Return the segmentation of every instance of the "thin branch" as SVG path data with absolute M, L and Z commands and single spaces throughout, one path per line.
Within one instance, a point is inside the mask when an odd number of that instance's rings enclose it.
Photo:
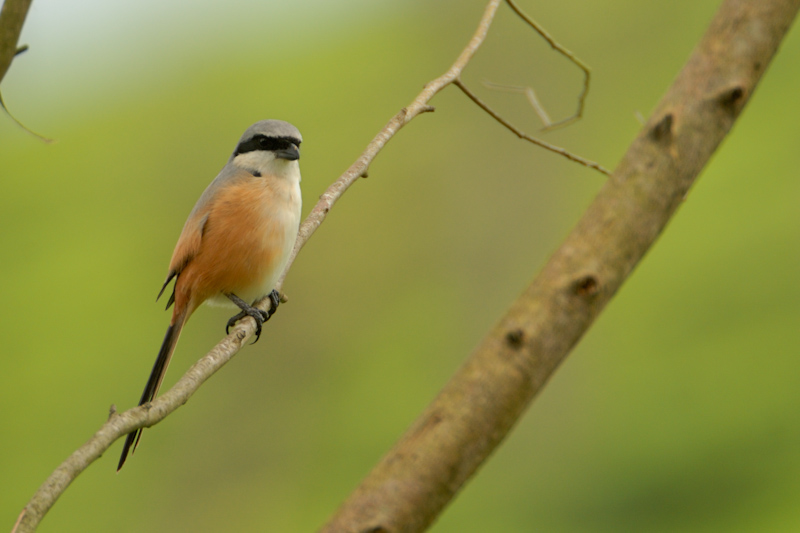
M 490 0 L 474 34 L 467 45 L 446 73 L 425 85 L 424 89 L 409 106 L 403 109 L 379 132 L 352 166 L 335 182 L 327 189 L 300 228 L 299 235 L 286 269 L 278 284 L 278 288 L 282 287 L 284 279 L 296 256 L 339 198 L 358 178 L 367 173 L 369 165 L 385 144 L 403 126 L 422 112 L 434 111 L 428 104 L 437 93 L 450 84 L 456 84 L 477 104 L 493 117 L 521 138 L 608 175 L 608 171 L 596 163 L 583 159 L 555 146 L 528 136 L 511 125 L 468 91 L 460 81 L 461 74 L 475 53 L 484 41 L 499 6 L 501 0 Z M 589 85 L 589 69 L 584 63 L 559 44 L 540 26 L 526 15 L 510 0 L 506 0 L 510 7 L 527 23 L 534 29 L 555 49 L 567 57 L 585 72 L 584 88 L 579 100 L 578 111 L 574 117 L 554 124 L 550 129 L 580 119 Z
M 508 122 L 493 110 L 466 87 L 460 79 L 456 79 L 453 83 L 467 96 L 493 118 L 519 137 L 545 149 L 559 154 L 566 158 L 585 166 L 599 171 L 607 175 L 611 175 L 609 171 L 597 163 L 573 154 L 564 149 L 529 136 Z
M 254 327 L 246 327 L 239 323 L 233 331 L 187 371 L 173 387 L 149 404 L 131 409 L 120 414 L 112 406 L 107 420 L 89 440 L 69 456 L 48 478 L 39 488 L 26 506 L 14 532 L 19 533 L 34 531 L 46 513 L 77 476 L 104 453 L 116 440 L 139 428 L 152 426 L 165 418 L 188 401 L 204 382 L 227 363 L 245 344 L 254 331 Z M 254 325 L 252 319 L 248 324 Z
M 589 91 L 590 79 L 590 70 L 588 66 L 570 51 L 561 45 L 541 26 L 519 8 L 513 0 L 505 0 L 510 8 L 524 21 L 545 39 L 552 48 L 566 57 L 583 71 L 584 75 L 584 80 L 583 87 L 578 99 L 578 106 L 576 111 L 573 115 L 562 120 L 545 126 L 543 132 L 565 126 L 579 120 L 582 116 L 585 105 L 585 101 Z
M 54 139 L 48 138 L 32 130 L 25 125 L 21 122 L 9 111 L 1 94 L 0 95 L 0 106 L 3 110 L 11 119 L 15 124 L 28 133 L 33 136 L 47 144 L 54 143 L 55 141 Z
M 485 39 L 501 0 L 490 0 L 474 34 L 467 45 L 447 72 L 424 86 L 423 90 L 410 104 L 391 119 L 369 144 L 366 149 L 351 167 L 325 191 L 300 228 L 298 238 L 286 269 L 278 284 L 278 289 L 282 286 L 284 278 L 299 252 L 324 219 L 329 211 L 341 196 L 356 180 L 367 172 L 371 163 L 389 139 L 397 133 L 399 129 L 421 113 L 434 110 L 428 103 L 438 92 L 459 78 L 464 69 Z

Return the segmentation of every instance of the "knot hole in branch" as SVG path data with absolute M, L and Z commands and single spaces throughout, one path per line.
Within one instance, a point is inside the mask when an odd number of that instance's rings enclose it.
M 672 138 L 672 131 L 674 120 L 673 113 L 668 113 L 650 130 L 650 136 L 654 141 L 666 143 L 671 142 Z
M 573 291 L 576 295 L 585 299 L 589 299 L 595 296 L 599 292 L 600 284 L 596 276 L 588 274 L 580 277 L 573 282 Z
M 735 116 L 740 112 L 744 104 L 746 91 L 741 85 L 738 84 L 721 92 L 716 98 L 716 100 L 723 109 Z
M 361 533 L 390 533 L 390 530 L 382 526 L 374 526 L 363 530 Z
M 506 332 L 505 339 L 509 346 L 514 349 L 519 349 L 523 345 L 525 338 L 524 332 L 521 328 L 517 328 Z

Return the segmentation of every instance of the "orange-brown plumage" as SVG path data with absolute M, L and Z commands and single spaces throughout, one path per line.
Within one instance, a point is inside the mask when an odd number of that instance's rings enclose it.
M 157 393 L 184 325 L 193 312 L 206 300 L 233 302 L 246 314 L 256 319 L 259 334 L 263 317 L 250 306 L 271 292 L 285 266 L 297 235 L 301 202 L 299 185 L 300 177 L 298 165 L 300 134 L 292 125 L 279 121 L 262 121 L 251 126 L 242 137 L 236 150 L 218 176 L 207 188 L 188 217 L 174 250 L 162 292 L 174 277 L 175 283 L 168 305 L 175 303 L 171 321 L 139 405 L 152 401 Z M 131 446 L 136 447 L 141 429 L 128 434 L 118 468 L 122 467 Z
M 194 227 L 200 220 L 205 220 L 199 245 L 195 236 L 200 233 L 196 227 L 185 228 L 186 238 L 181 237 L 172 260 L 171 269 L 183 264 L 176 283 L 176 315 L 185 300 L 190 311 L 201 302 L 220 293 L 234 293 L 244 297 L 257 287 L 268 273 L 274 271 L 285 246 L 285 232 L 280 223 L 271 216 L 277 209 L 273 204 L 274 192 L 265 180 L 251 177 L 221 190 L 205 215 L 192 222 Z

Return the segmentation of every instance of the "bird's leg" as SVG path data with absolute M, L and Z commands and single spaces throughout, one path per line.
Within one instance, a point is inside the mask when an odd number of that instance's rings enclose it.
M 263 323 L 267 321 L 275 312 L 280 302 L 280 296 L 274 289 L 269 295 L 271 305 L 269 311 L 266 312 L 250 305 L 239 297 L 232 293 L 227 293 L 226 296 L 235 304 L 239 307 L 242 311 L 228 320 L 226 327 L 226 335 L 230 328 L 234 326 L 239 320 L 247 316 L 252 317 L 256 323 L 256 338 L 254 343 L 259 340 Z
M 235 325 L 236 322 L 245 317 L 248 316 L 252 317 L 256 323 L 256 338 L 255 343 L 260 338 L 263 322 L 267 320 L 269 316 L 266 312 L 252 306 L 231 292 L 224 294 L 235 304 L 239 307 L 242 311 L 228 320 L 226 327 L 226 333 L 228 333 L 230 328 Z

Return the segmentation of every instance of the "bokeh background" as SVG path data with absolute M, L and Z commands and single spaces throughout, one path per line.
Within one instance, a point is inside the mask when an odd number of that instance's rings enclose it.
M 136 404 L 170 317 L 154 300 L 185 217 L 249 124 L 263 118 L 289 119 L 303 131 L 304 213 L 394 113 L 413 99 L 423 85 L 446 70 L 470 37 L 484 9 L 484 0 L 166 2 L 155 0 L 35 0 L 21 39 L 31 50 L 16 59 L 2 85 L 4 100 L 20 121 L 58 142 L 47 146 L 0 116 L 0 286 L 2 290 L 0 380 L 0 528 L 10 529 L 20 510 L 47 475 L 104 422 L 111 404 L 125 410 Z M 120 442 L 81 475 L 43 521 L 41 532 L 311 531 L 320 526 L 429 401 L 569 231 L 605 178 L 519 140 L 450 88 L 435 98 L 436 112 L 419 117 L 399 134 L 372 165 L 369 178 L 355 183 L 303 251 L 284 285 L 290 300 L 270 322 L 260 343 L 245 349 L 178 412 L 144 434 L 141 447 L 118 476 L 115 472 Z M 747 108 L 660 240 L 504 443 L 431 529 L 438 533 L 484 531 L 523 532 L 800 531 L 800 206 L 799 35 L 794 28 Z M 688 56 L 718 5 L 717 0 L 520 2 L 561 42 L 593 67 L 593 83 L 584 120 L 542 137 L 612 168 L 638 130 L 637 112 L 646 117 Z M 582 75 L 503 7 L 487 41 L 464 80 L 516 124 L 534 134 L 540 125 L 521 95 L 488 91 L 481 82 L 534 86 L 554 118 L 573 112 Z M 221 338 L 229 311 L 202 307 L 188 323 L 165 383 L 169 385 Z

